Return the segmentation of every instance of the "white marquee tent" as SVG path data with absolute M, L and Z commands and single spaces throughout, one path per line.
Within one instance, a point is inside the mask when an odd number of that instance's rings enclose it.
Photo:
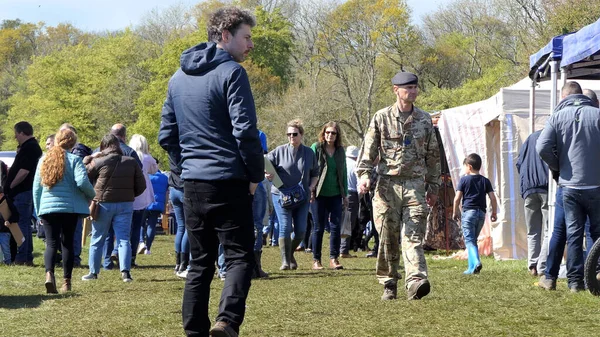
M 498 211 L 498 221 L 490 224 L 489 215 L 485 225 L 490 225 L 494 256 L 498 259 L 521 259 L 527 257 L 527 237 L 524 214 L 524 204 L 520 194 L 519 176 L 515 164 L 517 160 L 520 147 L 530 133 L 529 115 L 531 80 L 526 78 L 511 86 L 503 88 L 495 95 L 486 100 L 442 111 L 438 125 L 447 158 L 451 176 L 455 186 L 460 178 L 460 173 L 463 159 L 469 154 L 474 152 L 479 154 L 483 159 L 482 174 L 490 179 L 497 195 L 499 204 Z M 535 130 L 541 129 L 550 113 L 550 100 L 551 82 L 540 82 L 535 90 Z M 579 82 L 582 88 L 592 89 L 600 95 L 600 81 L 592 81 L 580 80 Z

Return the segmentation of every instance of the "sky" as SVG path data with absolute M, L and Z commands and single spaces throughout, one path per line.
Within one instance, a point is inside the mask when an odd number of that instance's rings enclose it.
M 155 8 L 166 8 L 173 4 L 182 3 L 187 6 L 200 2 L 196 0 L 60 0 L 0 0 L 0 21 L 8 19 L 20 19 L 24 22 L 36 23 L 42 21 L 51 26 L 55 26 L 59 23 L 69 23 L 78 28 L 87 31 L 94 31 L 117 30 L 137 25 L 146 13 Z M 412 10 L 412 17 L 413 23 L 420 24 L 422 16 L 434 11 L 442 4 L 449 2 L 448 0 L 407 0 L 407 3 Z

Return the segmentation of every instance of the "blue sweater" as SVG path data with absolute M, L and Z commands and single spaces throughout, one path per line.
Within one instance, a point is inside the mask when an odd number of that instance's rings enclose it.
M 95 197 L 95 192 L 93 187 L 88 178 L 86 169 L 80 157 L 65 151 L 65 168 L 62 180 L 50 188 L 41 185 L 41 178 L 40 173 L 44 158 L 40 159 L 35 173 L 33 187 L 33 199 L 36 216 L 53 213 L 73 213 L 85 215 L 89 215 L 89 202 Z
M 181 67 L 172 77 L 169 82 L 166 101 L 163 106 L 158 140 L 161 147 L 170 153 L 181 153 L 182 180 L 242 180 L 258 183 L 264 179 L 264 158 L 257 127 L 257 120 L 254 102 L 246 70 L 238 63 L 228 53 L 211 42 L 197 45 L 183 52 L 180 61 Z
M 165 208 L 167 190 L 169 186 L 168 181 L 168 177 L 162 172 L 158 171 L 157 173 L 150 175 L 150 181 L 152 185 L 154 192 L 154 197 L 155 201 L 147 207 L 148 210 L 153 211 L 157 211 L 164 212 Z

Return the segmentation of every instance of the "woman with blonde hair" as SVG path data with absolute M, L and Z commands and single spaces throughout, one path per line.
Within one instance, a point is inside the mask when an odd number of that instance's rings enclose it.
M 296 249 L 305 236 L 309 206 L 309 202 L 313 202 L 315 188 L 317 183 L 318 173 L 317 161 L 314 152 L 308 147 L 302 144 L 304 131 L 301 121 L 292 119 L 287 125 L 286 133 L 289 143 L 278 146 L 266 156 L 272 164 L 283 185 L 279 186 L 272 185 L 271 189 L 273 204 L 279 223 L 279 243 L 282 259 L 280 270 L 298 269 L 297 263 L 293 255 Z M 302 195 L 303 200 L 292 205 L 289 204 L 289 195 L 285 192 L 295 188 L 298 196 Z M 267 179 L 272 180 L 274 175 L 268 174 Z
M 78 218 L 89 215 L 88 203 L 95 197 L 94 189 L 88 178 L 87 171 L 80 157 L 70 153 L 77 142 L 77 135 L 69 129 L 57 131 L 54 141 L 54 145 L 40 161 L 34 177 L 33 190 L 34 208 L 44 227 L 46 235 L 46 249 L 44 255 L 46 274 L 45 286 L 48 293 L 57 293 L 54 271 L 58 241 L 62 239 L 62 251 L 63 275 L 64 281 L 60 291 L 66 292 L 71 290 L 71 279 L 74 260 L 73 239 Z
M 139 247 L 141 230 L 145 221 L 145 209 L 155 201 L 153 187 L 150 180 L 150 175 L 155 174 L 158 170 L 158 166 L 155 160 L 149 153 L 149 146 L 145 137 L 139 134 L 134 134 L 130 140 L 129 145 L 137 154 L 142 164 L 142 170 L 146 184 L 146 188 L 142 194 L 135 198 L 133 205 L 133 210 L 131 234 L 132 266 L 136 266 L 136 258 L 137 254 L 143 254 L 146 250 L 146 246 L 142 243 Z
M 317 270 L 323 269 L 321 258 L 322 244 L 325 225 L 330 223 L 330 244 L 329 265 L 331 269 L 344 269 L 339 261 L 341 238 L 341 223 L 342 207 L 348 207 L 347 197 L 348 193 L 346 160 L 345 151 L 342 145 L 342 135 L 340 125 L 335 122 L 328 122 L 322 128 L 319 134 L 318 141 L 311 146 L 316 155 L 319 171 L 318 183 L 316 189 L 316 206 L 317 210 L 312 233 L 313 265 L 312 269 Z

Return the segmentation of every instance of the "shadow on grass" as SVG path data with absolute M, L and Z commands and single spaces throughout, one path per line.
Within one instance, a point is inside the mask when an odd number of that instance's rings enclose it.
M 35 308 L 40 306 L 44 300 L 53 300 L 81 296 L 75 293 L 68 293 L 70 294 L 52 295 L 48 294 L 30 295 L 20 295 L 8 296 L 0 295 L 0 309 L 16 309 L 31 308 Z
M 252 281 L 260 280 L 261 281 L 266 281 L 279 279 L 294 278 L 327 278 L 348 277 L 352 277 L 368 275 L 374 274 L 369 269 L 368 272 L 354 272 L 357 270 L 348 271 L 346 272 L 338 272 L 322 273 L 316 272 L 312 273 L 310 272 L 288 273 L 281 273 L 275 274 L 271 273 L 268 278 L 258 279 Z
M 138 269 L 173 269 L 173 266 L 171 265 L 138 265 L 132 269 Z

